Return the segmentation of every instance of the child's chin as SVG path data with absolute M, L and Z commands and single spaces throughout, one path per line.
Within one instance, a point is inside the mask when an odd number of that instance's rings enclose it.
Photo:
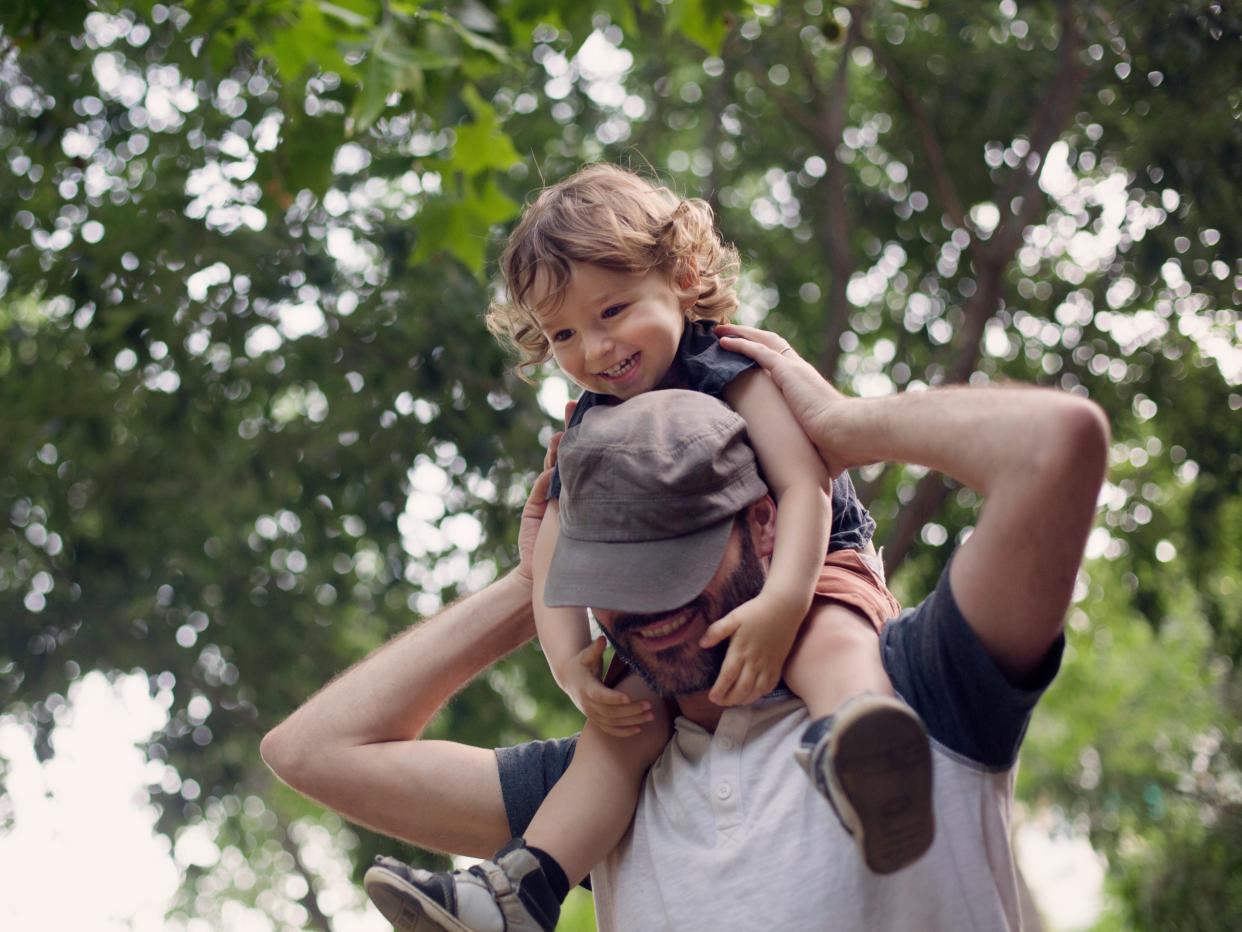
M 606 393 L 623 400 L 627 400 L 652 389 L 653 386 L 647 384 L 642 380 L 637 379 L 626 384 L 610 386 Z

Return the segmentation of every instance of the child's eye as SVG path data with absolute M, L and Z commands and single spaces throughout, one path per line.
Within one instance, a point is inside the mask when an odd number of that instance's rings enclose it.
M 568 339 L 573 335 L 573 331 L 569 329 L 563 329 L 555 332 L 552 336 L 552 342 L 563 342 Z
M 607 308 L 603 311 L 602 316 L 605 318 L 615 317 L 624 310 L 625 305 L 614 305 Z

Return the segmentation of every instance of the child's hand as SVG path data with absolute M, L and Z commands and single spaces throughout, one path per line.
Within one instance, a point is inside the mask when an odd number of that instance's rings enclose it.
M 750 704 L 769 692 L 777 685 L 786 659 L 791 649 L 804 613 L 798 613 L 761 595 L 741 605 L 709 627 L 700 641 L 701 647 L 710 648 L 727 638 L 731 639 L 721 671 L 709 694 L 710 701 L 721 706 Z
M 601 680 L 601 662 L 606 643 L 604 637 L 599 637 L 576 657 L 562 684 L 566 692 L 591 723 L 607 734 L 618 737 L 638 735 L 642 725 L 655 718 L 649 701 L 636 701 L 624 692 L 607 687 Z

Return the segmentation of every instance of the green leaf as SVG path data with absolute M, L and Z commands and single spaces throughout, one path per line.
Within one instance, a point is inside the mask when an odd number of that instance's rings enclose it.
M 335 19 L 357 30 L 367 30 L 373 28 L 375 24 L 375 20 L 373 12 L 369 15 L 326 0 L 319 0 L 319 9 L 325 16 Z
M 425 203 L 416 220 L 418 241 L 411 257 L 413 263 L 426 262 L 439 252 L 447 252 L 457 258 L 477 276 L 483 271 L 488 243 L 493 226 L 517 215 L 519 205 L 500 191 L 493 174 L 479 180 L 465 183 L 459 197 L 444 196 Z
M 389 45 L 377 54 L 386 62 L 397 67 L 412 67 L 424 70 L 440 70 L 457 66 L 461 60 L 458 56 L 447 55 L 439 52 L 425 50 L 403 45 Z
M 338 25 L 328 21 L 316 0 L 300 0 L 285 27 L 267 31 L 271 38 L 258 46 L 259 54 L 273 61 L 279 74 L 287 85 L 291 85 L 310 68 L 333 71 L 344 76 L 351 73 L 352 69 L 342 56 L 340 43 L 351 36 L 343 33 Z
M 729 14 L 739 7 L 738 3 L 727 0 L 679 0 L 666 6 L 666 32 L 678 32 L 713 55 L 719 53 L 730 27 Z
M 475 116 L 474 122 L 456 127 L 456 141 L 449 165 L 451 170 L 460 171 L 469 177 L 488 169 L 506 169 L 519 161 L 520 157 L 508 135 L 502 130 L 494 109 L 483 99 L 472 85 L 467 85 L 462 94 L 462 98 Z
M 383 111 L 389 96 L 393 91 L 393 70 L 374 49 L 367 62 L 363 75 L 361 87 L 351 107 L 348 128 L 350 135 L 355 135 L 369 128 Z
M 299 190 L 308 190 L 320 198 L 332 183 L 332 157 L 342 141 L 343 121 L 339 114 L 324 113 L 311 117 L 295 107 L 286 111 L 285 120 L 281 127 L 279 144 L 271 151 L 260 153 L 254 177 L 262 190 L 265 210 L 283 212 Z
M 424 10 L 421 14 L 428 19 L 446 26 L 456 33 L 467 46 L 491 56 L 500 62 L 508 64 L 512 62 L 509 51 L 503 46 L 469 29 L 458 20 L 450 15 L 437 11 Z
M 498 184 L 497 176 L 494 172 L 482 179 L 481 183 L 475 183 L 475 193 L 469 203 L 474 216 L 481 222 L 493 226 L 510 219 L 518 214 L 519 204 L 503 193 Z

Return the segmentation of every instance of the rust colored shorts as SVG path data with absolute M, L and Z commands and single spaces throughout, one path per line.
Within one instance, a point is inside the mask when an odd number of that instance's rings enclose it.
M 827 553 L 815 590 L 817 597 L 846 606 L 859 614 L 880 633 L 886 621 L 896 617 L 901 610 L 898 602 L 887 588 L 881 560 L 878 556 L 849 549 L 843 549 Z

